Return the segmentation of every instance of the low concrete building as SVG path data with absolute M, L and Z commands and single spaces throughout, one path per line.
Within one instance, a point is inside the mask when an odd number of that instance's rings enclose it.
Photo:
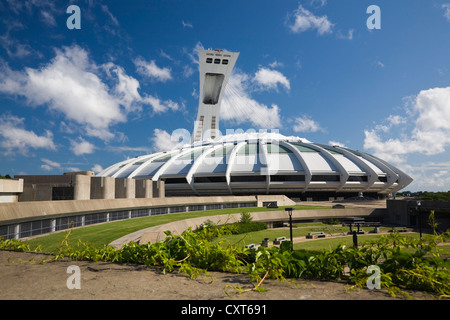
M 19 196 L 23 191 L 24 182 L 23 179 L 0 179 L 0 203 L 11 202 L 18 202 L 19 198 Z
M 428 220 L 431 212 L 433 210 L 435 214 L 435 220 L 438 225 L 437 230 L 444 231 L 450 228 L 450 202 L 440 201 L 420 201 L 413 199 L 406 199 L 404 200 L 387 200 L 387 207 L 389 220 L 388 222 L 395 225 L 416 228 L 416 230 L 420 226 L 424 229 L 430 229 L 429 222 Z
M 15 178 L 20 178 L 22 182 L 22 189 L 16 192 L 16 197 L 18 202 L 33 201 L 79 200 L 102 199 L 112 199 L 155 198 L 165 197 L 164 182 L 145 179 L 137 180 L 130 178 L 98 177 L 91 171 L 81 171 L 79 172 L 71 172 L 60 175 L 25 175 L 15 176 Z M 7 198 L 11 201 L 14 200 Z
M 89 171 L 84 171 L 80 172 L 65 173 L 62 175 L 23 175 L 15 176 L 15 178 L 23 179 L 24 183 L 23 191 L 19 196 L 19 202 L 28 201 L 41 201 L 64 200 L 85 200 L 90 199 L 90 182 L 93 172 Z

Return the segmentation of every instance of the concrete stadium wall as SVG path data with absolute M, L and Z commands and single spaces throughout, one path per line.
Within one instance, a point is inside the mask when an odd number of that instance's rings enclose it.
M 82 227 L 95 224 L 120 220 L 165 214 L 229 208 L 255 207 L 258 202 L 258 196 L 247 196 L 241 197 L 227 196 L 225 197 L 196 197 L 140 199 L 108 199 L 84 200 L 47 201 L 0 204 L 0 236 L 9 239 L 13 238 L 18 239 L 45 234 L 77 227 Z M 270 200 L 289 205 L 294 204 L 291 200 L 282 196 Z
M 178 206 L 201 205 L 220 203 L 247 203 L 252 202 L 256 205 L 258 201 L 258 196 L 244 196 L 240 197 L 234 196 L 217 196 L 213 197 L 181 197 L 161 198 L 107 199 L 83 200 L 44 201 L 32 202 L 0 203 L 0 225 L 17 222 L 26 221 L 37 220 L 45 218 L 67 216 L 72 215 L 120 210 L 145 208 Z M 282 199 L 282 205 L 294 205 L 295 203 L 283 196 L 274 196 L 274 199 Z

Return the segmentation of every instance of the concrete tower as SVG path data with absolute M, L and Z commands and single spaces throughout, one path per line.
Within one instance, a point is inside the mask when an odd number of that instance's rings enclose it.
M 210 139 L 216 139 L 219 128 L 219 122 L 220 106 L 224 90 L 239 54 L 238 52 L 227 52 L 220 50 L 199 50 L 199 64 L 200 86 L 199 102 L 197 118 L 192 136 L 192 142 L 200 141 Z

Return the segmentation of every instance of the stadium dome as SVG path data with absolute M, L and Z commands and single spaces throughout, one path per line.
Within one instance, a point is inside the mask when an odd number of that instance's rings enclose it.
M 98 176 L 108 176 L 120 178 L 148 179 L 165 181 L 166 196 L 212 195 L 284 194 L 288 196 L 304 199 L 311 198 L 315 200 L 328 199 L 332 197 L 351 197 L 363 192 L 365 196 L 377 197 L 398 191 L 412 182 L 412 178 L 397 168 L 374 156 L 361 152 L 338 146 L 332 146 L 313 143 L 298 137 L 288 137 L 274 133 L 245 133 L 224 136 L 214 141 L 198 142 L 166 152 L 160 152 L 131 159 L 115 164 L 101 172 Z
M 232 134 L 221 136 L 219 129 L 220 104 L 223 92 L 239 53 L 216 50 L 199 50 L 200 96 L 197 118 L 192 136 L 192 143 L 167 151 L 154 153 L 123 161 L 113 165 L 99 173 L 98 176 L 121 178 L 148 179 L 165 182 L 165 196 L 173 196 L 246 195 L 281 194 L 303 200 L 328 200 L 332 198 L 348 198 L 364 193 L 365 197 L 379 198 L 402 189 L 412 182 L 412 178 L 397 168 L 374 156 L 340 146 L 332 146 L 314 143 L 299 137 L 282 135 L 277 132 L 252 132 Z

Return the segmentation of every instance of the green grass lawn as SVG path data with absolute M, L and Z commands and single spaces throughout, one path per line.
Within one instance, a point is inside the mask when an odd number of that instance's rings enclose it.
M 70 236 L 69 243 L 72 246 L 76 246 L 79 240 L 86 242 L 96 247 L 101 247 L 108 244 L 112 241 L 130 233 L 146 228 L 185 219 L 208 216 L 247 212 L 272 211 L 278 210 L 283 212 L 285 207 L 280 207 L 277 209 L 270 209 L 263 207 L 248 207 L 246 208 L 218 209 L 219 210 L 198 211 L 168 214 L 124 220 L 100 224 L 73 229 Z M 55 252 L 59 248 L 68 231 L 63 231 L 39 237 L 25 241 L 30 244 L 30 246 L 33 250 L 39 246 L 43 252 Z M 295 210 L 305 210 L 328 209 L 331 207 L 313 206 L 295 206 Z
M 242 247 L 249 244 L 260 244 L 264 238 L 269 238 L 271 243 L 275 238 L 285 236 L 288 240 L 290 237 L 290 232 L 289 228 L 277 228 L 273 229 L 269 229 L 243 234 L 225 236 L 215 241 L 223 241 L 223 246 L 232 245 Z M 347 227 L 329 225 L 318 223 L 313 224 L 303 224 L 301 227 L 293 228 L 293 237 L 305 237 L 310 232 L 316 232 L 321 231 L 327 234 L 334 233 L 332 234 L 339 233 L 346 234 L 350 229 Z M 388 230 L 391 228 L 379 228 L 382 230 Z M 352 244 L 352 236 L 348 236 Z M 322 241 L 325 239 L 315 240 L 314 242 Z M 301 244 L 294 244 L 294 250 L 296 246 Z M 337 238 L 341 240 L 346 238 Z M 300 227 L 300 224 L 296 225 Z M 301 249 L 307 249 L 306 247 Z
M 79 240 L 86 242 L 95 247 L 101 247 L 108 244 L 112 241 L 125 235 L 142 229 L 184 219 L 225 214 L 229 214 L 246 212 L 269 211 L 274 211 L 271 209 L 256 207 L 250 208 L 240 208 L 200 211 L 168 214 L 124 220 L 72 229 L 69 241 L 71 246 L 76 246 Z M 223 245 L 233 245 L 242 247 L 251 243 L 260 244 L 263 239 L 268 237 L 271 242 L 278 237 L 284 236 L 289 240 L 289 228 L 275 228 L 244 234 L 226 236 L 214 241 L 223 240 Z M 310 250 L 333 249 L 342 243 L 348 246 L 353 246 L 353 241 L 351 236 L 344 237 L 329 238 L 293 244 L 295 250 L 303 249 Z M 345 233 L 350 229 L 347 227 L 342 227 L 338 225 L 329 225 L 318 222 L 316 223 L 299 223 L 294 225 L 293 233 L 293 237 L 305 237 L 309 232 L 322 231 L 327 234 L 332 233 Z M 30 244 L 30 248 L 34 249 L 39 246 L 43 252 L 53 252 L 57 251 L 66 235 L 68 230 L 34 238 L 24 241 Z M 370 241 L 381 235 L 369 234 L 358 236 L 358 240 L 361 245 L 365 241 Z M 300 206 L 295 206 L 296 210 L 328 209 L 330 207 Z M 439 246 L 443 250 L 443 254 L 450 255 L 450 245 Z M 418 234 L 408 234 L 408 236 L 418 237 Z M 277 209 L 284 212 L 284 207 L 281 207 Z M 381 228 L 381 230 L 387 230 L 391 228 Z
M 264 238 L 269 238 L 271 244 L 275 238 L 285 236 L 288 240 L 290 236 L 288 228 L 277 228 L 258 231 L 245 234 L 224 236 L 214 241 L 223 241 L 224 246 L 232 245 L 240 247 L 250 244 L 260 244 Z M 347 246 L 353 246 L 353 238 L 350 234 L 345 236 L 332 238 L 324 238 L 298 243 L 294 243 L 294 250 L 312 250 L 335 249 L 338 245 L 343 244 Z M 326 234 L 331 233 L 341 233 L 346 234 L 349 229 L 348 227 L 332 226 L 320 223 L 308 223 L 303 224 L 296 224 L 297 228 L 293 228 L 293 238 L 306 236 L 309 232 L 322 231 Z M 358 235 L 358 245 L 372 241 L 387 233 L 377 234 L 367 233 L 363 235 Z M 450 244 L 439 246 L 442 251 L 441 254 L 446 255 L 450 255 Z M 404 236 L 408 237 L 419 238 L 419 233 L 408 233 Z M 380 230 L 385 231 L 392 229 L 387 227 L 381 227 Z M 425 240 L 428 235 L 424 235 Z

